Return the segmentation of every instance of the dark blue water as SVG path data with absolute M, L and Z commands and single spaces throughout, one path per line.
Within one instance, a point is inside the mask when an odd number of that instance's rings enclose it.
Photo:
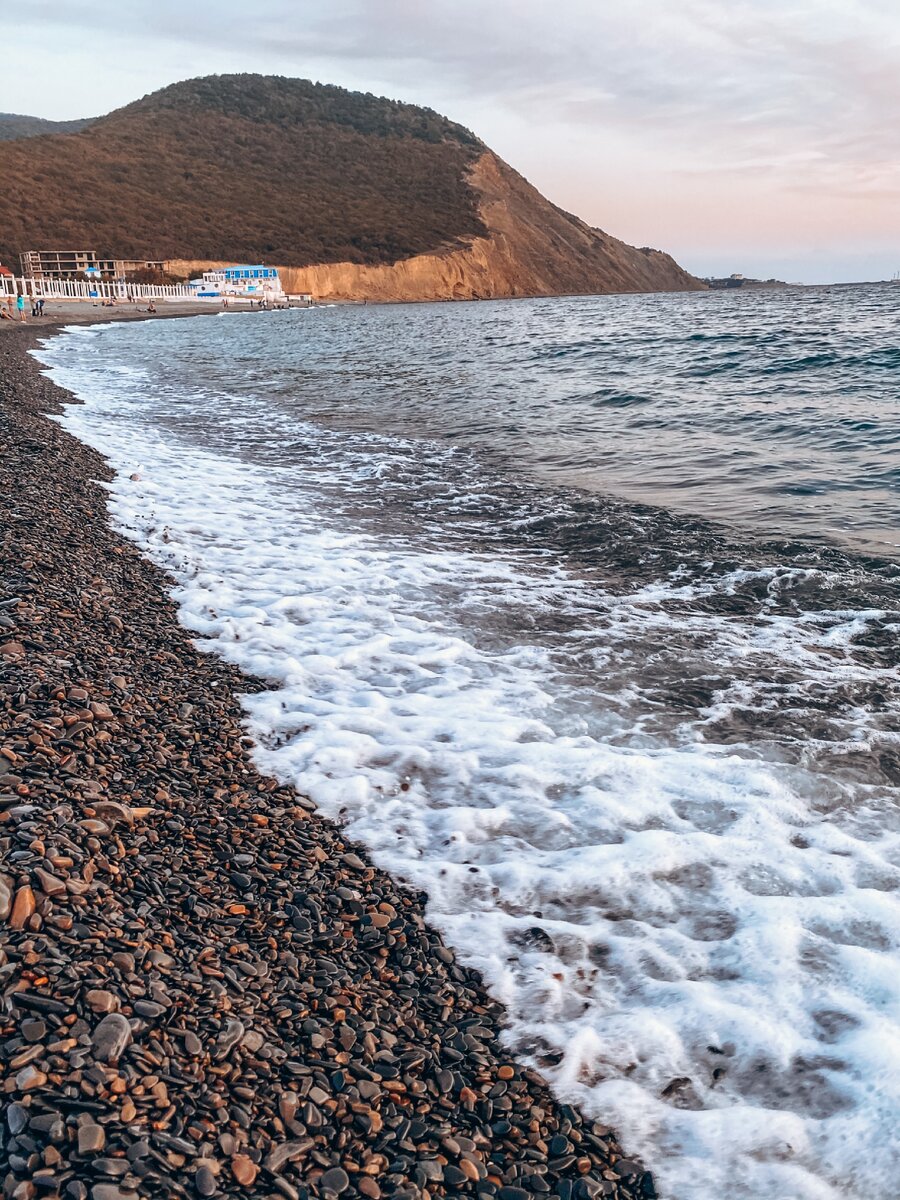
M 758 535 L 809 538 L 891 555 L 900 554 L 900 288 L 885 285 L 480 303 L 467 305 L 346 308 L 315 312 L 296 335 L 292 317 L 274 314 L 268 345 L 288 369 L 279 393 L 315 419 L 357 429 L 434 437 L 492 454 L 537 480 L 615 494 L 732 524 Z M 295 335 L 304 339 L 302 361 L 293 357 Z

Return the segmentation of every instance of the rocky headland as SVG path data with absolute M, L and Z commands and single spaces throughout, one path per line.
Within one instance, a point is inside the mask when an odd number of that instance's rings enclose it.
M 94 249 L 101 257 L 162 262 L 174 277 L 237 261 L 278 267 L 287 289 L 329 300 L 415 301 L 702 289 L 706 287 L 661 251 L 630 246 L 554 205 L 469 130 L 427 108 L 300 79 L 244 74 L 203 77 L 174 84 L 102 117 L 65 126 L 0 116 L 0 260 L 17 267 L 19 253 L 34 248 L 77 245 Z

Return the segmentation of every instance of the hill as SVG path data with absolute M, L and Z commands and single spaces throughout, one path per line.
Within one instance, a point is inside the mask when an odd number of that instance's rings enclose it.
M 63 133 L 76 132 L 90 124 L 92 119 L 88 118 L 65 121 L 53 121 L 20 114 L 0 113 L 0 141 L 14 140 L 54 133 Z
M 193 266 L 232 261 L 260 261 L 290 269 L 296 283 L 315 276 L 317 294 L 388 299 L 702 287 L 666 255 L 627 247 L 550 204 L 468 130 L 430 110 L 310 81 L 250 75 L 206 77 L 172 85 L 72 132 L 20 137 L 0 143 L 0 173 L 6 182 L 0 200 L 0 261 L 34 246 L 86 246 L 115 257 L 166 259 Z

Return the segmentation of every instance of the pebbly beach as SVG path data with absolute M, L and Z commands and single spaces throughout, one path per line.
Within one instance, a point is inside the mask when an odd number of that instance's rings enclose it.
M 30 304 L 25 307 L 25 321 L 21 320 L 14 307 L 7 302 L 5 313 L 7 319 L 0 320 L 0 333 L 10 332 L 15 328 L 25 325 L 32 330 L 47 330 L 55 326 L 141 320 L 147 320 L 152 316 L 158 319 L 214 314 L 223 311 L 220 303 L 206 303 L 199 301 L 166 303 L 153 313 L 148 313 L 148 305 L 133 303 L 121 303 L 108 306 L 89 300 L 51 300 L 46 302 L 43 315 L 36 318 L 29 315 Z M 0 313 L 5 309 L 0 304 Z
M 504 1011 L 424 920 L 424 896 L 400 887 L 303 797 L 256 772 L 238 696 L 264 686 L 198 648 L 178 621 L 167 577 L 108 525 L 104 482 L 112 476 L 106 462 L 47 417 L 73 398 L 46 379 L 28 351 L 55 328 L 44 321 L 0 325 L 0 420 L 3 532 L 0 590 L 0 879 L 3 1115 L 0 1186 L 8 1199 L 116 1200 L 190 1196 L 419 1198 L 471 1196 L 652 1199 L 653 1177 L 620 1147 L 613 1132 L 554 1099 L 541 1077 L 513 1061 L 501 1045 Z M 142 313 L 72 307 L 62 320 L 104 321 Z

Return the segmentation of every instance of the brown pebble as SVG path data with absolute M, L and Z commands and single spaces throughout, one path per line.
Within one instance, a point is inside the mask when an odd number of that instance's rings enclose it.
M 15 1075 L 15 1084 L 20 1091 L 30 1091 L 43 1086 L 47 1081 L 47 1075 L 30 1063 Z
M 22 929 L 35 910 L 36 905 L 35 898 L 32 888 L 28 884 L 20 886 L 16 892 L 9 921 L 10 926 L 14 929 Z
M 55 896 L 65 893 L 66 889 L 65 882 L 52 874 L 41 868 L 36 868 L 34 873 L 40 885 L 41 889 L 46 895 Z
M 92 989 L 86 993 L 85 1000 L 92 1011 L 99 1014 L 106 1014 L 117 1010 L 119 1006 L 119 1001 L 113 993 L 103 989 Z
M 86 1123 L 78 1129 L 78 1150 L 81 1155 L 102 1151 L 104 1147 L 106 1138 L 104 1129 L 99 1125 L 92 1123 Z
M 250 1187 L 256 1179 L 259 1168 L 247 1155 L 237 1154 L 232 1157 L 230 1165 L 232 1173 L 236 1181 L 243 1187 Z
M 283 1121 L 288 1122 L 294 1119 L 299 1102 L 299 1098 L 295 1092 L 283 1092 L 279 1097 L 278 1103 L 279 1109 L 279 1113 Z

